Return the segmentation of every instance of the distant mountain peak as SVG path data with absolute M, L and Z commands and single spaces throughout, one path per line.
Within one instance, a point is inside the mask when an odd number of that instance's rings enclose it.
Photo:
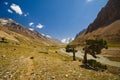
M 64 38 L 66 39 L 62 39 L 61 42 L 65 44 L 67 44 L 73 41 L 75 39 L 73 38 Z

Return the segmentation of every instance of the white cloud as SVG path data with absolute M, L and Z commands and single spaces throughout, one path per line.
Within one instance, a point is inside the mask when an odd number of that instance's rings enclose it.
M 22 15 L 23 13 L 19 5 L 13 4 L 10 6 L 11 9 L 17 13 L 17 14 Z
M 10 13 L 12 13 L 14 12 L 10 9 L 8 9 L 9 14 Z
M 12 5 L 11 5 L 9 10 L 8 8 L 8 12 L 11 13 L 15 12 L 20 15 L 23 15 L 25 17 L 29 15 L 28 11 L 27 13 L 24 13 L 19 5 L 12 3 Z M 4 2 L 5 5 L 8 5 L 8 2 Z
M 36 27 L 40 29 L 43 28 L 43 25 L 39 23 Z
M 34 31 L 34 29 L 33 28 L 29 28 L 29 30 Z
M 8 5 L 8 2 L 4 2 L 5 5 Z
M 29 15 L 29 13 L 27 13 L 23 15 L 25 16 L 25 17 Z
M 31 22 L 30 21 L 29 26 L 33 26 L 34 24 L 35 23 Z
M 24 14 L 25 18 L 27 15 L 28 14 Z
M 86 0 L 86 2 L 92 2 L 94 0 Z

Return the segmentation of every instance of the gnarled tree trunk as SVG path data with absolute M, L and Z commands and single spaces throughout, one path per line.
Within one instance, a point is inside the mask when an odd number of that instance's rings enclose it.
M 87 62 L 87 51 L 85 51 L 83 63 L 86 64 Z
M 73 61 L 77 60 L 76 59 L 75 54 L 75 49 L 73 47 Z

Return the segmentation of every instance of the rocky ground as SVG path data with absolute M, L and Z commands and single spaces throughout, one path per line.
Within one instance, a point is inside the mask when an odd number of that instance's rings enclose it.
M 68 55 L 63 53 L 64 52 L 59 51 L 59 48 L 53 48 L 51 47 L 48 52 L 48 54 L 45 52 L 40 50 L 40 47 L 30 48 L 25 48 L 17 46 L 16 47 L 12 46 L 10 48 L 10 46 L 8 47 L 1 47 L 0 52 L 0 80 L 120 80 L 120 76 L 117 74 L 113 74 L 111 73 L 107 70 L 103 72 L 101 71 L 97 71 L 86 69 L 81 67 L 82 63 L 82 60 L 79 58 L 77 58 L 77 61 L 72 61 L 72 57 Z

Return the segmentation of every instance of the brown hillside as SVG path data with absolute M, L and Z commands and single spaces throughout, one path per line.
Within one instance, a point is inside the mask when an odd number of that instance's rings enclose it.
M 97 17 L 94 21 L 94 22 L 89 25 L 86 32 L 87 33 L 91 32 L 97 29 L 108 25 L 115 21 L 120 19 L 120 0 L 109 0 L 105 7 L 102 8 L 100 12 L 99 12 Z
M 18 23 L 12 20 L 10 20 L 5 18 L 1 18 L 0 21 L 0 29 L 3 31 L 0 31 L 1 34 L 0 37 L 5 37 L 12 40 L 14 39 L 13 34 L 11 35 L 7 34 L 6 32 L 12 33 L 10 32 L 15 33 L 16 33 L 26 37 L 30 39 L 32 39 L 43 42 L 49 45 L 60 45 L 61 43 L 61 42 L 51 37 L 52 38 L 50 38 L 46 36 L 44 36 L 36 31 L 32 31 Z
M 109 42 L 117 42 L 118 43 L 119 42 L 120 44 L 120 20 L 119 20 L 117 21 L 116 21 L 113 23 L 107 26 L 103 27 L 100 28 L 90 33 L 84 34 L 86 33 L 84 33 L 78 37 L 73 41 L 73 43 L 78 44 L 83 44 L 83 43 L 86 39 L 90 39 L 93 38 L 91 39 L 98 38 L 102 38 L 108 41 Z
M 77 35 L 76 39 L 71 43 L 76 44 L 84 44 L 84 42 L 86 39 L 95 38 L 102 38 L 106 40 L 111 43 L 120 43 L 120 0 L 109 0 L 105 7 L 102 8 L 100 12 L 99 12 L 97 17 L 94 21 L 94 22 L 89 25 L 87 29 L 83 32 L 81 33 L 83 34 Z

